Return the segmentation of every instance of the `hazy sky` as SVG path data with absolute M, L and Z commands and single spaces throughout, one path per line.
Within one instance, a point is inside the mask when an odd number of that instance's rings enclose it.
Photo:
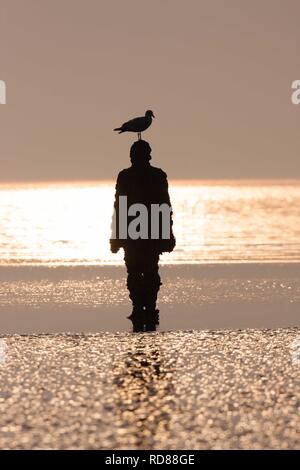
M 136 136 L 131 134 L 116 135 L 111 130 L 129 118 L 143 114 L 146 109 L 152 109 L 157 117 L 144 137 L 153 147 L 153 164 L 164 168 L 171 178 L 300 178 L 300 108 L 291 104 L 291 82 L 300 78 L 300 0 L 18 0 L 0 0 L 0 78 L 7 84 L 7 105 L 0 105 L 0 180 L 102 179 L 115 177 L 120 168 L 129 165 L 129 148 Z

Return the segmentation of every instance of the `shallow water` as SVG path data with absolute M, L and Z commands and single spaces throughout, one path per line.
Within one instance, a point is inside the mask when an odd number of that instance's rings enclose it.
M 272 264 L 268 263 L 256 264 L 235 264 L 223 265 L 177 265 L 163 266 L 160 270 L 163 282 L 158 298 L 158 307 L 160 311 L 160 321 L 156 331 L 163 331 L 187 329 L 246 328 L 274 328 L 296 326 L 300 327 L 299 309 L 300 295 L 299 264 L 295 263 Z M 0 267 L 0 317 L 0 332 L 5 333 L 15 333 L 26 334 L 33 333 L 123 331 L 131 332 L 134 326 L 127 317 L 131 312 L 131 305 L 126 287 L 126 272 L 124 267 L 111 266 L 103 267 L 90 266 L 86 267 L 12 266 L 14 267 Z
M 174 213 L 174 229 L 177 240 L 176 250 L 171 254 L 164 254 L 161 261 L 168 263 L 253 262 L 280 261 L 289 262 L 300 261 L 300 182 L 204 182 L 171 182 L 170 190 Z M 0 264 L 13 264 L 95 264 L 99 265 L 118 264 L 122 262 L 122 252 L 114 255 L 109 252 L 110 227 L 114 192 L 114 182 L 57 183 L 0 185 Z

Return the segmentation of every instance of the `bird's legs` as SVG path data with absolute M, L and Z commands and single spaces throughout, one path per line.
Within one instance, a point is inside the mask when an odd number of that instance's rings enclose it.
M 138 140 L 141 140 L 141 132 L 138 132 Z

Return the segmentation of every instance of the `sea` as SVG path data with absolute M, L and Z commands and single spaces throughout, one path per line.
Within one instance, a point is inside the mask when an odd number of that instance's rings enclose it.
M 173 253 L 162 255 L 161 264 L 179 264 L 296 262 L 300 262 L 300 180 L 292 181 L 206 181 L 194 180 L 192 181 L 170 181 L 169 187 L 174 216 L 174 231 L 176 239 L 176 248 Z M 114 194 L 114 181 L 101 181 L 87 182 L 77 182 L 13 183 L 0 185 L 0 265 L 10 266 L 21 265 L 65 266 L 74 265 L 118 265 L 122 263 L 123 253 L 111 254 L 109 243 Z

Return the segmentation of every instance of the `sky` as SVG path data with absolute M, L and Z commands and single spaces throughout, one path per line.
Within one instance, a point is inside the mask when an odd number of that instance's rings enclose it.
M 152 125 L 142 136 L 151 143 L 153 157 L 152 164 L 163 168 L 171 178 L 214 179 L 247 179 L 300 178 L 300 107 L 291 103 L 291 83 L 300 78 L 299 46 L 300 42 L 300 0 L 10 0 L 0 0 L 0 79 L 5 81 L 7 89 L 7 104 L 0 106 L 0 181 L 30 181 L 100 179 L 113 179 L 120 169 L 129 165 L 129 148 L 136 138 L 135 134 L 115 134 L 112 129 L 133 117 L 143 115 L 147 109 L 152 109 L 156 117 Z

